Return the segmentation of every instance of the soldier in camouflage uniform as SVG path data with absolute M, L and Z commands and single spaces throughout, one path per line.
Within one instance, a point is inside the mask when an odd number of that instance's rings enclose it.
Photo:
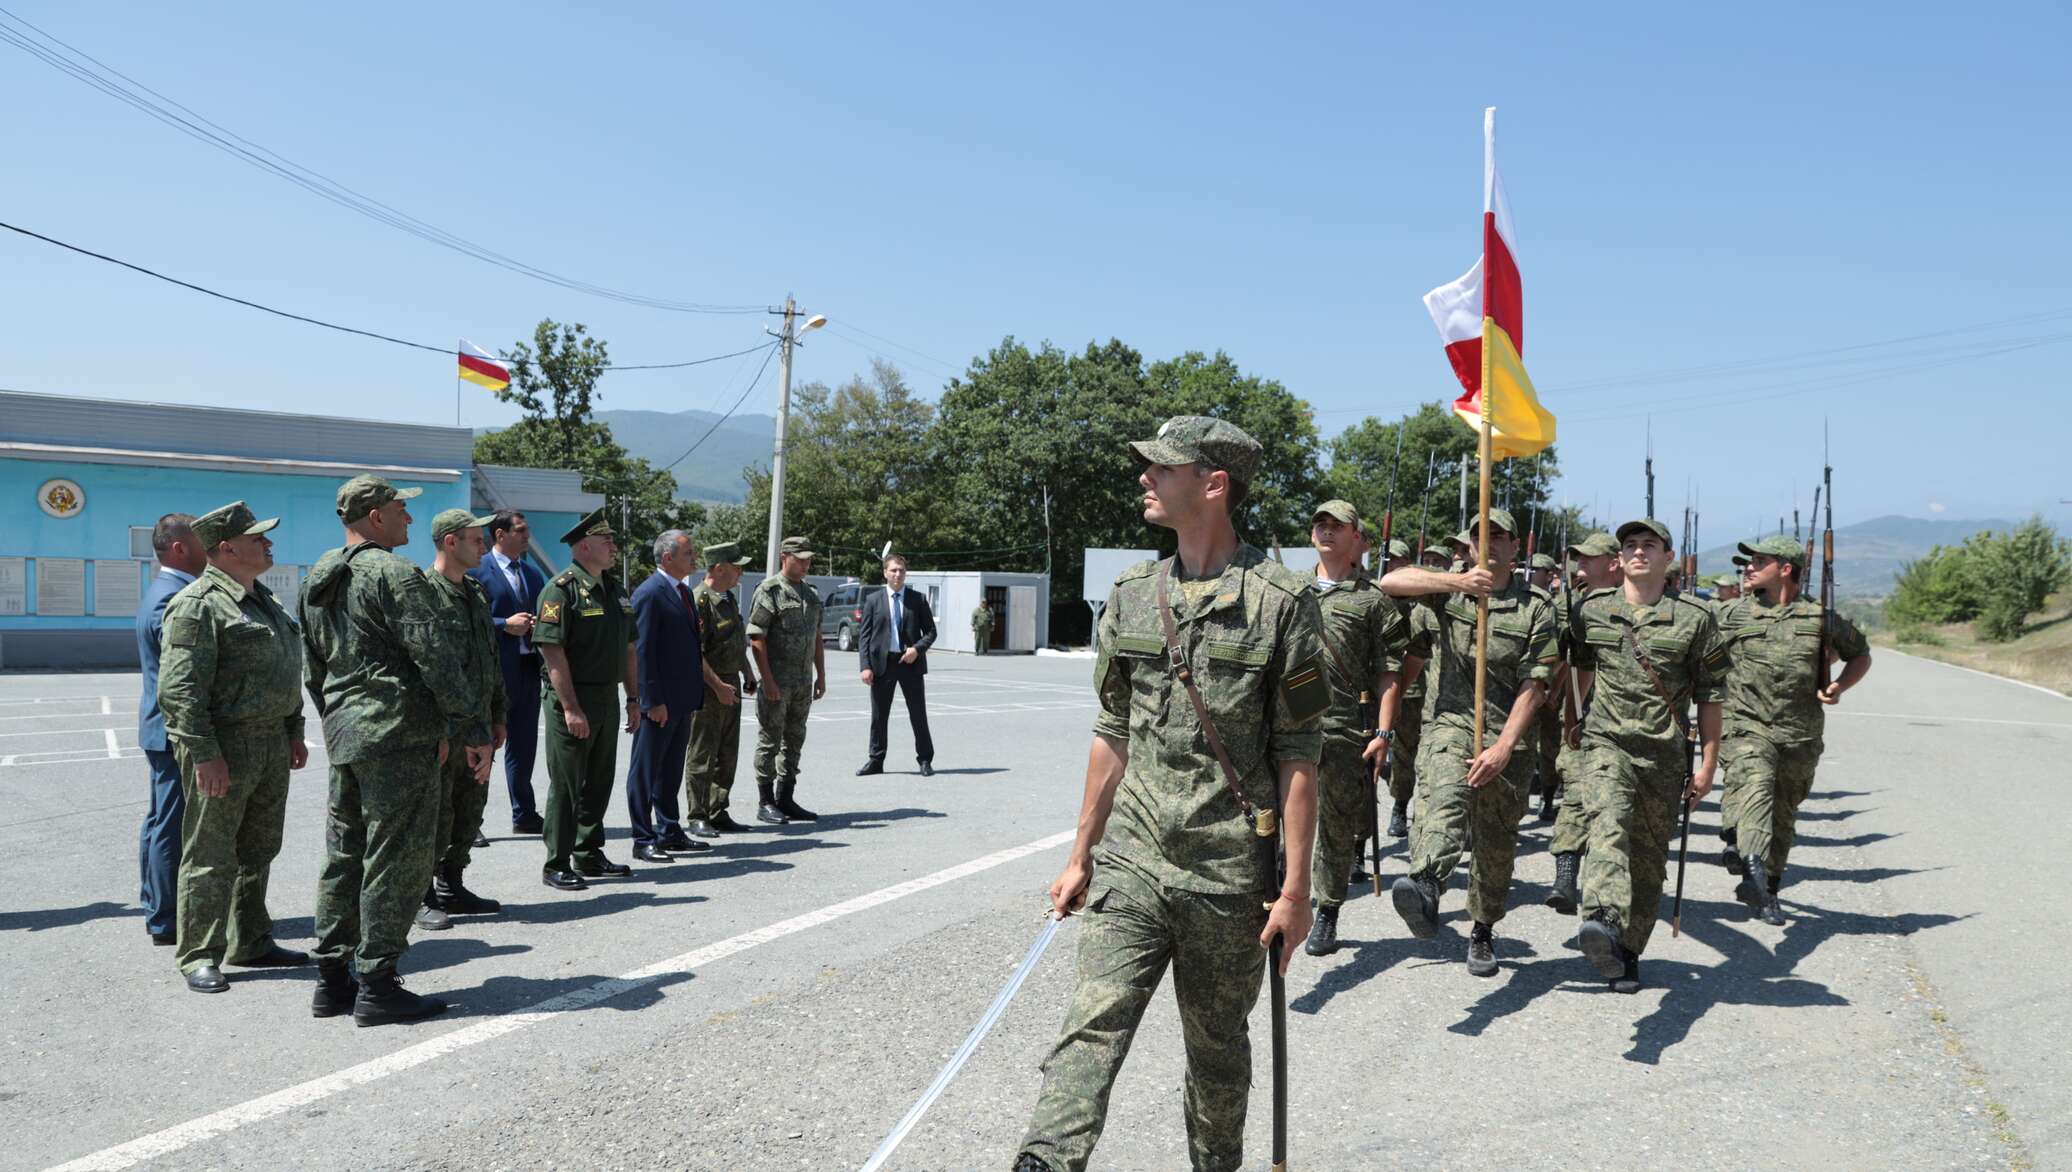
M 1619 545 L 1610 533 L 1595 530 L 1568 547 L 1575 579 L 1567 591 L 1555 591 L 1557 630 L 1567 679 L 1553 705 L 1559 720 L 1565 721 L 1572 708 L 1578 721 L 1560 741 L 1554 765 L 1561 782 L 1562 799 L 1548 847 L 1555 861 L 1555 880 L 1545 904 L 1563 915 L 1574 915 L 1580 902 L 1580 862 L 1588 841 L 1588 807 L 1584 781 L 1576 767 L 1580 760 L 1578 746 L 1570 740 L 1580 736 L 1580 722 L 1587 713 L 1587 698 L 1577 689 L 1574 671 L 1575 657 L 1571 609 L 1592 591 L 1618 587 L 1623 580 L 1618 561 Z
M 797 804 L 794 797 L 811 704 L 824 696 L 826 689 L 824 651 L 820 630 L 823 602 L 807 579 L 815 553 L 806 537 L 788 537 L 782 542 L 780 572 L 763 580 L 755 590 L 750 608 L 747 631 L 762 684 L 757 706 L 759 728 L 755 767 L 759 796 L 758 821 L 774 824 L 814 820 L 817 815 Z
M 228 990 L 219 966 L 286 967 L 308 964 L 308 956 L 275 943 L 266 902 L 270 865 L 281 847 L 290 772 L 307 761 L 299 688 L 300 635 L 260 576 L 273 565 L 269 532 L 279 519 L 258 520 L 241 500 L 195 519 L 190 527 L 210 564 L 176 594 L 165 607 L 157 697 L 181 767 L 185 809 L 176 898 L 177 963 L 191 990 L 210 994 Z
M 1282 968 L 1310 926 L 1311 851 L 1316 821 L 1314 777 L 1330 695 L 1315 592 L 1308 583 L 1236 537 L 1229 518 L 1261 460 L 1258 442 L 1225 421 L 1190 415 L 1169 420 L 1154 439 L 1130 445 L 1141 464 L 1145 519 L 1177 532 L 1178 557 L 1135 565 L 1118 577 L 1102 617 L 1095 680 L 1098 702 L 1077 839 L 1050 896 L 1056 915 L 1083 914 L 1075 987 L 1014 1171 L 1076 1172 L 1087 1167 L 1105 1122 L 1108 1097 L 1142 1015 L 1169 966 L 1189 1060 L 1183 1102 L 1193 1169 L 1238 1169 L 1253 1074 L 1248 1019 L 1261 987 L 1268 942 L 1278 938 Z M 1277 888 L 1270 839 L 1256 835 L 1246 807 L 1269 815 L 1280 807 L 1286 871 Z M 1182 681 L 1194 682 L 1236 777 L 1227 779 Z M 1169 664 L 1160 595 L 1167 595 L 1185 675 Z
M 1398 598 L 1434 596 L 1434 605 L 1414 611 L 1405 663 L 1428 664 L 1436 673 L 1428 693 L 1418 771 L 1421 789 L 1408 873 L 1391 887 L 1394 904 L 1414 936 L 1431 939 L 1437 932 L 1442 888 L 1472 840 L 1468 909 L 1473 922 L 1467 957 L 1470 973 L 1483 977 L 1495 973 L 1493 928 L 1503 916 L 1513 870 L 1517 826 L 1526 804 L 1536 756 L 1528 736 L 1536 708 L 1542 701 L 1557 658 L 1551 605 L 1512 568 L 1518 546 L 1515 523 L 1507 509 L 1489 510 L 1488 569 L 1475 548 L 1470 568 L 1445 575 L 1411 566 L 1383 578 L 1382 589 Z M 1480 597 L 1488 598 L 1488 644 L 1483 746 L 1474 746 L 1478 603 Z
M 1624 578 L 1622 589 L 1594 591 L 1577 603 L 1570 630 L 1579 690 L 1590 697 L 1578 770 L 1588 788 L 1589 838 L 1582 870 L 1582 922 L 1577 944 L 1615 992 L 1634 993 L 1641 987 L 1638 963 L 1656 921 L 1680 799 L 1695 803 L 1710 789 L 1718 758 L 1725 655 L 1711 611 L 1688 596 L 1666 593 L 1665 580 L 1674 557 L 1673 539 L 1663 523 L 1650 519 L 1625 522 L 1616 532 Z M 1682 714 L 1695 699 L 1703 760 L 1692 773 Z
M 378 476 L 358 476 L 339 487 L 336 506 L 349 543 L 320 557 L 303 583 L 299 606 L 304 645 L 304 682 L 322 717 L 331 769 L 325 856 L 320 872 L 315 917 L 320 976 L 311 1011 L 320 1018 L 351 1012 L 360 1026 L 414 1020 L 443 1012 L 445 1002 L 404 990 L 396 969 L 432 874 L 441 793 L 439 771 L 449 755 L 464 756 L 476 766 L 491 753 L 491 733 L 468 684 L 459 643 L 448 636 L 434 587 L 415 565 L 391 551 L 407 543 L 411 516 L 404 504 L 423 490 L 397 488 Z
M 1312 578 L 1320 614 L 1332 703 L 1324 721 L 1323 749 L 1317 772 L 1318 820 L 1312 877 L 1316 916 L 1304 948 L 1312 955 L 1323 956 L 1337 950 L 1337 924 L 1363 830 L 1374 801 L 1372 765 L 1386 751 L 1400 698 L 1397 672 L 1408 631 L 1400 609 L 1362 572 L 1354 553 L 1363 546 L 1360 517 L 1351 502 L 1333 499 L 1318 506 L 1313 515 L 1312 544 L 1320 557 Z
M 432 521 L 431 534 L 436 554 L 430 583 L 449 637 L 459 645 L 468 687 L 478 699 L 477 711 L 491 729 L 491 752 L 502 749 L 506 735 L 507 700 L 486 588 L 467 572 L 480 564 L 484 555 L 483 529 L 495 516 L 476 516 L 458 508 L 441 511 Z M 462 881 L 484 817 L 492 756 L 481 755 L 477 768 L 470 769 L 467 754 L 450 754 L 441 770 L 442 799 L 434 841 L 435 867 L 433 882 L 418 920 L 419 927 L 438 930 L 450 926 L 447 916 L 500 913 L 501 902 L 476 895 Z
M 1561 737 L 1560 710 L 1554 688 L 1561 674 L 1557 671 L 1556 680 L 1550 680 L 1547 701 L 1540 705 L 1529 737 L 1535 752 L 1535 770 L 1531 793 L 1539 795 L 1541 802 L 1538 817 L 1541 822 L 1552 822 L 1556 816 L 1560 781 L 1556 766 Z M 1535 553 L 1527 562 L 1530 587 L 1547 600 L 1554 613 L 1558 647 L 1562 617 L 1557 590 L 1559 565 L 1549 554 Z
M 742 708 L 739 697 L 756 693 L 756 678 L 750 666 L 746 629 L 733 591 L 742 577 L 742 554 L 736 541 L 703 548 L 707 572 L 692 594 L 705 665 L 716 679 L 735 690 L 730 702 L 724 689 L 715 693 L 716 703 L 706 703 L 693 714 L 685 774 L 689 832 L 704 838 L 747 829 L 728 814 L 729 795 L 737 772 Z
M 1865 677 L 1872 664 L 1868 644 L 1855 626 L 1838 614 L 1826 614 L 1818 601 L 1800 595 L 1805 568 L 1805 546 L 1782 535 L 1739 544 L 1739 553 L 1748 559 L 1748 596 L 1726 604 L 1719 613 L 1720 635 L 1727 652 L 1725 715 L 1726 757 L 1737 797 L 1733 813 L 1744 876 L 1735 894 L 1768 924 L 1784 924 L 1778 893 L 1794 834 L 1797 809 L 1811 792 L 1816 766 L 1823 750 L 1824 710 Z M 1824 624 L 1829 654 L 1843 663 L 1841 675 L 1823 689 L 1817 684 Z
M 560 891 L 584 890 L 587 877 L 625 877 L 632 868 L 604 856 L 604 820 L 615 790 L 617 737 L 612 714 L 623 712 L 622 730 L 631 733 L 641 718 L 632 608 L 614 566 L 617 553 L 616 536 L 600 507 L 561 536 L 571 549 L 573 564 L 554 577 L 542 591 L 532 640 L 543 656 L 547 686 L 543 693 L 549 785 L 542 836 L 548 856 L 542 871 L 542 884 Z M 625 697 L 623 707 L 615 703 L 622 685 Z
M 1389 783 L 1392 806 L 1387 829 L 1389 836 L 1400 839 L 1407 836 L 1409 807 L 1416 790 L 1416 757 L 1421 741 L 1426 682 L 1421 670 L 1415 673 L 1404 670 L 1400 672 L 1400 697 L 1391 731 Z M 1388 573 L 1412 564 L 1412 549 L 1402 540 L 1391 540 L 1383 573 Z M 1390 599 L 1402 617 L 1407 636 L 1412 608 L 1420 604 L 1414 599 Z
M 971 620 L 975 654 L 984 655 L 988 653 L 991 634 L 995 624 L 995 618 L 991 607 L 982 603 L 972 611 Z

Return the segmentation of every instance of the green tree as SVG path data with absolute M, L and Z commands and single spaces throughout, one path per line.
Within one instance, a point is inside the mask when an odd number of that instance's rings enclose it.
M 1473 467 L 1478 437 L 1442 403 L 1432 403 L 1393 423 L 1370 417 L 1349 427 L 1331 442 L 1331 465 L 1324 478 L 1327 494 L 1351 501 L 1378 528 L 1389 500 L 1390 472 L 1395 463 L 1398 433 L 1402 435 L 1401 465 L 1395 467 L 1395 500 L 1393 535 L 1415 548 L 1420 534 L 1433 545 L 1461 528 L 1459 475 L 1464 464 L 1469 468 L 1468 515 L 1472 525 L 1479 496 L 1479 480 Z M 1492 467 L 1492 505 L 1510 508 L 1521 528 L 1538 527 L 1537 549 L 1554 554 L 1565 524 L 1574 537 L 1580 537 L 1580 509 L 1555 510 L 1550 503 L 1550 488 L 1559 471 L 1558 450 L 1552 446 L 1534 457 L 1497 461 Z
M 1280 381 L 1244 374 L 1222 350 L 1210 357 L 1195 351 L 1151 365 L 1143 377 L 1155 416 L 1207 415 L 1229 420 L 1259 441 L 1263 449 L 1260 471 L 1235 519 L 1240 533 L 1259 544 L 1305 543 L 1312 509 L 1321 499 L 1322 478 L 1318 470 L 1319 440 L 1308 404 L 1292 395 Z

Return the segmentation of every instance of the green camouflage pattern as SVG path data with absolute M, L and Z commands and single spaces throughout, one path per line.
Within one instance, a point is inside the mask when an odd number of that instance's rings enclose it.
M 1257 473 L 1264 450 L 1254 438 L 1227 420 L 1206 416 L 1175 416 L 1164 422 L 1152 440 L 1130 442 L 1129 447 L 1136 459 L 1146 464 L 1181 465 L 1198 463 L 1226 471 L 1233 480 L 1249 484 Z
M 1763 859 L 1768 876 L 1782 877 L 1795 839 L 1797 810 L 1810 794 L 1824 744 L 1821 740 L 1780 743 L 1756 735 L 1734 739 L 1723 749 L 1722 757 L 1734 781 L 1734 799 L 1731 811 L 1722 803 L 1722 825 L 1733 828 L 1738 853 Z
M 474 838 L 481 829 L 490 786 L 477 780 L 467 765 L 465 752 L 452 752 L 440 772 L 441 800 L 437 810 L 437 823 L 432 840 L 435 867 L 445 867 L 454 872 L 464 871 L 471 863 Z
M 1399 804 L 1407 804 L 1415 796 L 1417 777 L 1416 759 L 1422 740 L 1423 716 L 1421 703 L 1414 703 L 1406 697 L 1402 702 L 1394 727 L 1390 750 L 1390 771 L 1388 781 L 1391 800 Z
M 1326 675 L 1331 685 L 1331 701 L 1323 722 L 1326 739 L 1352 740 L 1364 747 L 1377 720 L 1381 676 L 1400 671 L 1402 655 L 1409 639 L 1409 627 L 1400 608 L 1367 576 L 1324 586 L 1320 578 L 1314 582 L 1325 648 Z
M 183 974 L 209 964 L 238 963 L 263 955 L 273 947 L 272 922 L 266 903 L 271 865 L 282 844 L 290 775 L 289 743 L 277 719 L 265 719 L 251 724 L 218 724 L 214 740 L 230 773 L 230 789 L 221 797 L 204 797 L 196 786 L 195 757 L 183 747 L 178 753 L 185 801 L 176 900 L 176 963 Z
M 815 587 L 808 582 L 795 583 L 777 573 L 758 583 L 751 600 L 747 631 L 750 638 L 764 638 L 771 676 L 786 693 L 798 688 L 811 688 L 819 646 L 823 603 Z
M 726 812 L 738 766 L 742 710 L 748 699 L 744 694 L 735 705 L 722 705 L 711 697 L 693 714 L 685 767 L 687 817 L 696 821 Z M 734 593 L 718 591 L 702 581 L 693 590 L 693 603 L 697 614 L 704 660 L 721 680 L 738 687 L 749 662 L 747 634 Z
M 1825 617 L 1818 601 L 1802 598 L 1785 605 L 1766 605 L 1751 596 L 1725 602 L 1718 614 L 1720 636 L 1726 650 L 1724 731 L 1729 737 L 1760 736 L 1780 745 L 1820 740 L 1824 735 L 1825 706 L 1817 698 L 1816 668 L 1823 620 L 1828 625 L 1830 650 L 1843 661 L 1869 653 L 1868 643 L 1857 627 L 1839 614 Z
M 447 636 L 435 590 L 418 567 L 378 544 L 364 542 L 323 554 L 304 580 L 298 609 L 304 643 L 304 683 L 323 719 L 328 758 L 333 765 L 349 764 L 450 738 L 467 745 L 489 745 L 491 732 L 466 677 L 463 645 Z
M 1188 698 L 1168 665 L 1156 596 L 1159 561 L 1138 563 L 1119 575 L 1102 616 L 1095 684 L 1099 708 L 1094 733 L 1128 743 L 1128 758 L 1101 849 L 1104 857 L 1135 868 L 1167 887 L 1210 894 L 1265 893 L 1274 889 L 1275 877 L 1223 776 Z M 1189 583 L 1175 575 L 1171 603 L 1183 656 L 1213 720 L 1247 799 L 1259 810 L 1277 807 L 1279 767 L 1286 762 L 1318 762 L 1330 696 L 1317 595 L 1308 582 L 1251 545 L 1241 545 L 1220 576 Z
M 1182 1098 L 1192 1169 L 1228 1172 L 1242 1167 L 1244 1131 L 1253 1082 L 1249 1022 L 1261 988 L 1267 954 L 1258 941 L 1267 913 L 1253 894 L 1213 894 L 1177 888 L 1123 861 L 1098 868 L 1081 916 L 1076 982 L 1056 1044 L 1042 1065 L 1043 1083 L 1021 1150 L 1037 1156 L 1053 1169 L 1084 1172 L 1104 1128 L 1109 1094 L 1149 1002 L 1170 966 L 1188 1062 Z
M 236 724 L 240 739 L 260 735 L 259 726 L 270 726 L 273 735 L 302 740 L 305 728 L 299 684 L 302 656 L 300 632 L 269 589 L 257 581 L 249 590 L 213 564 L 169 600 L 162 621 L 162 653 L 157 693 L 172 746 L 200 763 L 224 756 L 217 728 Z
M 1327 734 L 1317 772 L 1318 821 L 1312 859 L 1312 898 L 1323 906 L 1337 906 L 1345 902 L 1357 838 L 1364 828 L 1370 812 L 1371 790 L 1367 760 L 1361 757 L 1362 744 Z
M 1514 572 L 1504 587 L 1489 598 L 1489 629 L 1484 723 L 1490 740 L 1504 725 L 1520 691 L 1531 681 L 1548 682 L 1557 659 L 1552 608 L 1548 600 L 1530 587 L 1523 576 Z M 1411 608 L 1411 636 L 1405 654 L 1425 661 L 1425 736 L 1430 737 L 1440 723 L 1473 729 L 1477 648 L 1477 599 L 1465 594 L 1430 595 L 1430 604 Z
M 1685 782 L 1687 750 L 1681 741 L 1665 742 L 1650 752 L 1636 752 L 1603 739 L 1586 741 L 1577 766 L 1587 806 L 1587 841 L 1580 870 L 1581 916 L 1602 918 L 1619 936 L 1623 945 L 1636 956 L 1644 952 L 1658 917 L 1665 882 L 1669 849 L 1678 826 L 1678 806 Z
M 352 963 L 360 978 L 393 971 L 408 946 L 408 934 L 431 880 L 442 793 L 436 742 L 364 750 L 351 762 L 331 764 L 326 831 L 326 852 L 319 875 L 315 919 L 316 944 L 312 954 L 319 962 Z M 457 745 L 451 754 L 466 756 Z
M 474 715 L 493 729 L 506 723 L 508 702 L 496 644 L 496 634 L 486 590 L 478 580 L 464 575 L 458 583 L 437 572 L 427 576 L 433 587 L 433 595 L 448 638 L 456 643 L 462 663 L 462 675 L 470 696 L 477 698 Z
M 1419 755 L 1419 791 L 1410 840 L 1409 875 L 1434 881 L 1442 890 L 1464 853 L 1470 853 L 1467 907 L 1473 921 L 1492 924 L 1502 919 L 1514 869 L 1517 827 L 1525 807 L 1536 757 L 1530 744 L 1519 744 L 1501 777 L 1479 788 L 1468 787 L 1466 780 L 1473 754 L 1473 731 L 1450 721 L 1427 725 Z
M 758 734 L 754 765 L 759 791 L 766 797 L 778 792 L 789 792 L 788 787 L 796 783 L 813 698 L 811 682 L 781 685 L 782 699 L 773 699 L 767 686 L 760 688 L 756 698 Z

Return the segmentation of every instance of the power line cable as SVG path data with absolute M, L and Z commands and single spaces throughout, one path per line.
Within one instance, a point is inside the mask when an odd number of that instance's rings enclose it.
M 659 468 L 664 471 L 672 469 L 694 452 L 729 418 L 735 413 L 760 383 L 768 367 L 770 358 L 780 343 L 773 342 L 765 345 L 766 353 L 763 361 L 748 386 L 723 415 L 714 421 L 701 436 L 678 457 Z
M 237 134 L 56 37 L 2 7 L 0 17 L 27 33 L 0 23 L 0 38 L 57 70 L 128 105 L 174 129 L 342 207 L 426 241 L 495 266 L 557 286 L 621 302 L 675 312 L 725 314 L 763 313 L 763 306 L 702 304 L 637 294 L 573 278 L 516 259 L 466 239 L 366 195 Z

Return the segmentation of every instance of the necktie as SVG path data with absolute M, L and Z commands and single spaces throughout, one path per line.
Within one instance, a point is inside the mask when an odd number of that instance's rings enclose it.
M 695 623 L 696 613 L 691 592 L 683 583 L 679 582 L 675 585 L 682 601 Z
M 891 630 L 893 651 L 904 651 L 901 637 L 901 618 L 902 614 L 901 599 L 902 592 L 895 591 L 891 596 L 892 605 Z

